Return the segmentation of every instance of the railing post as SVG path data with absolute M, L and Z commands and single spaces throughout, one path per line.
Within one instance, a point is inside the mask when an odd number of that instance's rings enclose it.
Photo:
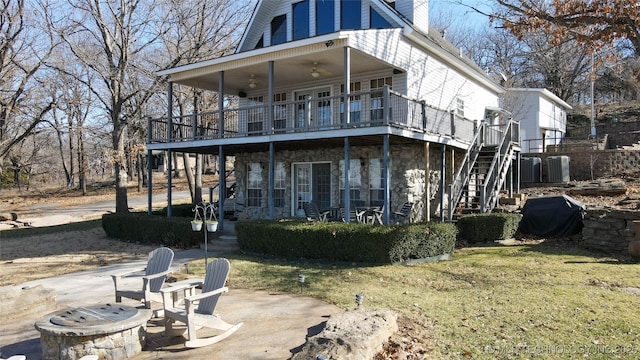
M 390 101 L 389 92 L 389 86 L 384 84 L 383 89 L 383 124 L 388 126 L 389 122 L 389 112 L 390 104 L 389 99 Z
M 455 210 L 453 206 L 454 206 L 453 194 L 454 190 L 454 185 L 453 182 L 450 186 L 449 184 L 449 192 L 448 199 L 449 197 L 448 207 L 448 217 L 449 221 L 453 221 L 453 214 Z
M 426 103 L 423 99 L 420 103 L 421 104 L 422 118 L 422 130 L 424 130 L 427 128 L 427 124 L 426 107 Z
M 480 207 L 481 213 L 485 213 L 486 211 L 486 186 L 483 184 L 479 186 L 480 192 Z
M 304 116 L 305 114 L 305 122 L 304 127 L 306 131 L 308 131 L 310 126 L 311 126 L 310 121 L 311 123 L 311 114 L 312 108 L 311 110 L 312 101 L 312 97 L 306 97 L 305 100 L 305 106 L 306 110 Z
M 198 138 L 197 129 L 197 115 L 195 111 L 194 112 L 192 115 L 192 136 L 193 140 L 196 140 Z
M 450 113 L 450 119 L 451 133 L 451 137 L 455 137 L 455 110 L 451 110 Z

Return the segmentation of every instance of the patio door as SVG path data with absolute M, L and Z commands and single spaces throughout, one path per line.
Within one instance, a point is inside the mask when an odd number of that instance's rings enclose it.
M 294 165 L 293 174 L 293 194 L 295 201 L 291 201 L 294 204 L 293 215 L 299 217 L 303 217 L 304 213 L 302 204 L 305 202 L 313 202 L 317 204 L 320 209 L 331 207 L 331 190 L 330 163 L 299 163 Z
M 295 92 L 296 104 L 296 110 L 295 123 L 297 128 L 305 128 L 305 119 L 309 118 L 309 128 L 321 128 L 331 126 L 331 97 L 330 87 Z M 312 100 L 310 103 L 306 100 L 310 98 Z M 307 108 L 311 104 L 311 109 Z

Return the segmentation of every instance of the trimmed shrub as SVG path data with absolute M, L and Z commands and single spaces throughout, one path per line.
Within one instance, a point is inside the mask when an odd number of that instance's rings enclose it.
M 244 251 L 286 257 L 374 263 L 391 263 L 452 253 L 455 244 L 456 228 L 450 224 L 414 224 L 398 226 L 375 226 L 360 224 L 333 222 L 325 223 L 294 220 L 260 220 L 256 221 L 239 221 L 234 225 L 240 248 Z
M 513 238 L 518 228 L 522 215 L 513 213 L 492 213 L 488 214 L 475 214 L 462 217 L 457 221 L 460 238 L 472 243 L 501 240 Z
M 130 213 L 126 214 L 104 214 L 102 217 L 102 226 L 109 238 L 116 238 L 128 242 L 132 242 L 151 245 L 161 245 L 178 248 L 189 248 L 198 247 L 203 240 L 203 236 L 202 232 L 193 232 L 190 225 L 191 217 L 174 217 L 170 218 L 153 215 L 150 216 L 145 213 Z

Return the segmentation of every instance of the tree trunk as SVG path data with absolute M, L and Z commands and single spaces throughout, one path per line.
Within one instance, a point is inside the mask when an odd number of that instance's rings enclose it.
M 142 170 L 143 161 L 143 157 L 141 153 L 138 153 L 137 158 L 136 164 L 137 174 L 137 185 L 138 183 L 137 190 L 138 192 L 142 192 L 144 183 L 144 173 Z
M 202 189 L 202 185 L 203 163 L 203 154 L 197 154 L 196 159 L 195 182 L 195 194 L 194 199 L 196 203 L 202 202 L 203 198 Z
M 113 143 L 114 155 L 114 169 L 116 180 L 115 184 L 116 190 L 116 213 L 129 213 L 127 195 L 128 175 L 126 165 L 125 147 L 124 144 L 126 125 L 118 119 L 112 121 L 114 125 L 113 135 L 112 139 Z M 121 111 L 114 111 L 113 114 L 119 114 Z
M 191 197 L 192 201 L 193 204 L 197 204 L 199 202 L 196 197 L 195 184 L 194 177 L 192 169 L 190 165 L 190 158 L 188 153 L 183 153 L 182 158 L 183 158 L 184 170 L 187 180 L 189 187 Z

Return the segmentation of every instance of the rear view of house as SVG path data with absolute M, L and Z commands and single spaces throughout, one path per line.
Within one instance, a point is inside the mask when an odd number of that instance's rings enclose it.
M 303 203 L 312 202 L 322 209 L 350 208 L 352 204 L 382 208 L 384 223 L 389 223 L 391 213 L 407 202 L 413 203 L 410 221 L 423 221 L 435 216 L 453 218 L 459 204 L 488 212 L 495 205 L 500 188 L 518 181 L 511 168 L 519 159 L 518 124 L 507 117 L 500 107 L 500 97 L 505 90 L 454 47 L 428 27 L 428 0 L 270 0 L 259 1 L 235 54 L 163 71 L 158 75 L 169 77 L 169 104 L 174 86 L 188 86 L 223 93 L 215 110 L 180 117 L 172 116 L 149 120 L 148 151 L 159 150 L 220 155 L 220 173 L 224 174 L 225 157 L 235 157 L 236 197 L 244 202 L 243 218 L 281 218 L 304 217 Z

